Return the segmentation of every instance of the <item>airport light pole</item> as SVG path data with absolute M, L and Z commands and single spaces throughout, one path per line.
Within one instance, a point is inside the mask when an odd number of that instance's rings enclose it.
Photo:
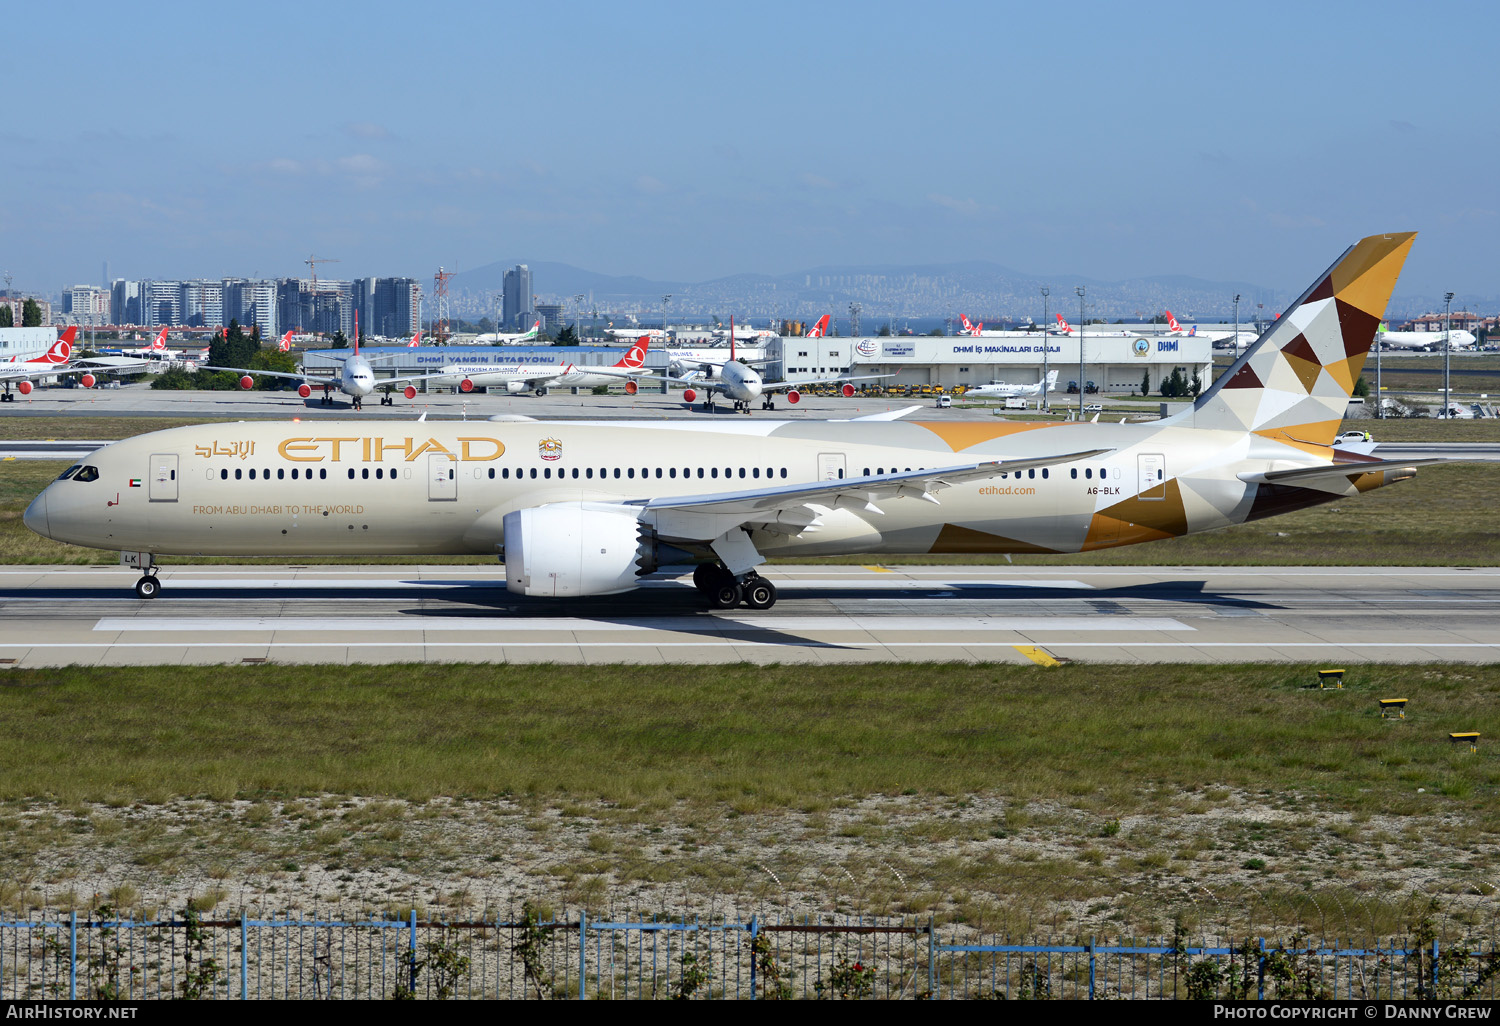
M 1376 419 L 1384 420 L 1383 388 L 1382 379 L 1382 353 L 1384 346 L 1378 330 L 1373 344 L 1376 357 Z
M 1085 286 L 1076 286 L 1075 291 L 1080 301 L 1079 330 L 1080 367 L 1079 390 L 1079 419 L 1082 420 L 1084 416 L 1084 411 L 1086 388 L 1084 353 L 1085 314 Z
M 671 293 L 662 295 L 663 311 L 662 346 L 665 347 L 667 343 L 667 315 L 668 305 L 672 297 Z
M 1451 419 L 1452 414 L 1451 405 L 1450 356 L 1451 352 L 1450 322 L 1451 302 L 1454 296 L 1454 292 L 1446 292 L 1445 297 L 1444 363 L 1444 418 Z
M 1235 294 L 1233 299 L 1234 315 L 1234 333 L 1233 337 L 1234 341 L 1233 346 L 1234 357 L 1237 362 L 1239 354 L 1238 343 L 1238 306 L 1241 299 L 1241 294 Z
M 581 294 L 577 294 L 573 298 L 575 305 L 575 339 L 581 334 L 581 306 L 585 296 Z
M 1050 294 L 1050 287 L 1044 286 L 1039 289 L 1044 300 L 1044 318 L 1042 324 L 1043 367 L 1040 409 L 1045 410 L 1050 410 L 1050 403 L 1047 384 L 1049 369 L 1049 358 L 1050 348 L 1048 310 L 1048 298 Z

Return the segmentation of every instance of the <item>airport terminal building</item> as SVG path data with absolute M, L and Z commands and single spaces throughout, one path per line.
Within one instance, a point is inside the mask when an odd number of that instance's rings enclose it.
M 1070 382 L 1093 382 L 1105 393 L 1137 392 L 1146 377 L 1154 394 L 1176 368 L 1188 379 L 1196 372 L 1205 386 L 1213 379 L 1211 342 L 1207 337 L 1127 334 L 1101 326 L 1098 333 L 1086 332 L 1081 341 L 1084 364 L 1081 372 L 1079 337 L 1019 332 L 1008 335 L 774 338 L 762 346 L 737 346 L 735 356 L 768 362 L 761 368 L 767 381 L 819 380 L 842 375 L 889 375 L 888 385 L 981 385 L 997 382 L 1024 385 L 1042 381 L 1044 365 L 1058 372 L 1056 391 L 1065 393 Z M 371 358 L 377 378 L 399 374 L 434 373 L 446 368 L 498 363 L 545 366 L 565 362 L 582 368 L 611 366 L 623 357 L 629 346 L 587 347 L 523 346 L 362 347 L 362 353 Z M 726 346 L 650 347 L 644 366 L 657 371 L 703 359 L 728 360 L 730 349 Z M 310 351 L 303 357 L 309 374 L 333 374 L 349 351 Z

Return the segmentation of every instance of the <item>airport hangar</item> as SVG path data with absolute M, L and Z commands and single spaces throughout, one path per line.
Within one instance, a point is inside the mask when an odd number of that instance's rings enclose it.
M 1066 391 L 1068 382 L 1079 380 L 1079 338 L 1018 332 L 1004 335 L 783 338 L 772 338 L 762 346 L 736 346 L 735 355 L 750 360 L 767 360 L 761 370 L 768 381 L 815 380 L 833 376 L 889 374 L 888 385 L 982 385 L 997 381 L 1019 385 L 1034 384 L 1043 378 L 1043 346 L 1049 368 L 1058 371 L 1057 392 Z M 1143 374 L 1148 374 L 1153 394 L 1176 368 L 1189 380 L 1196 370 L 1204 387 L 1213 380 L 1211 340 L 1201 336 L 1160 336 L 1106 331 L 1102 325 L 1099 333 L 1086 333 L 1082 340 L 1084 360 L 1083 380 L 1096 382 L 1103 392 L 1128 393 L 1140 390 Z M 571 363 L 581 368 L 608 367 L 620 361 L 630 347 L 480 346 L 362 347 L 362 354 L 370 358 L 377 378 L 400 374 L 433 373 L 447 368 L 502 363 L 549 365 Z M 651 347 L 646 354 L 645 369 L 658 371 L 704 359 L 723 361 L 730 357 L 726 346 Z M 305 352 L 304 367 L 313 378 L 336 373 L 348 349 Z

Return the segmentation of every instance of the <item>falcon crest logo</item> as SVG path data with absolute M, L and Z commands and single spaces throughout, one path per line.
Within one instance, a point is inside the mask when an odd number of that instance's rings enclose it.
M 539 441 L 539 455 L 545 461 L 556 461 L 562 457 L 562 442 L 554 438 L 548 438 Z

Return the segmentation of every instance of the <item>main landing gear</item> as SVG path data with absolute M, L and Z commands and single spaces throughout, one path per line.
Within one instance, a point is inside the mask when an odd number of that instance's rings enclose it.
M 394 406 L 394 398 L 391 388 L 386 388 L 380 399 L 380 404 Z
M 749 416 L 750 413 L 750 405 L 749 401 L 735 401 L 734 406 L 735 412 L 742 412 Z
M 695 588 L 709 600 L 710 608 L 721 609 L 731 609 L 743 604 L 750 609 L 761 610 L 770 609 L 777 600 L 777 590 L 774 584 L 752 571 L 738 579 L 720 563 L 704 563 L 698 565 L 693 576 Z
M 775 404 L 773 399 L 769 397 L 763 400 L 761 408 L 764 410 L 775 410 Z

